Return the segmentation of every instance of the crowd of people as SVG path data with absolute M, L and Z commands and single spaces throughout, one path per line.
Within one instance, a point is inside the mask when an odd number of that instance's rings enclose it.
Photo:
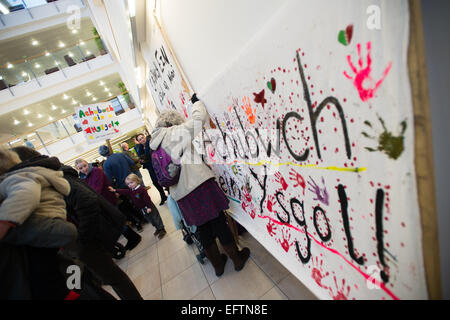
M 191 120 L 186 121 L 177 111 L 166 111 L 161 114 L 151 135 L 139 134 L 135 137 L 135 153 L 131 151 L 127 142 L 121 144 L 121 153 L 115 153 L 106 145 L 99 147 L 99 154 L 107 158 L 101 165 L 81 159 L 75 161 L 74 168 L 63 164 L 55 157 L 42 155 L 34 149 L 24 146 L 11 149 L 0 149 L 0 257 L 0 299 L 116 299 L 101 287 L 109 284 L 121 299 L 138 300 L 142 298 L 132 281 L 115 262 L 143 241 L 140 235 L 144 224 L 150 223 L 155 229 L 154 235 L 161 240 L 167 233 L 157 207 L 149 196 L 148 187 L 144 185 L 140 168 L 147 169 L 153 184 L 160 194 L 160 207 L 169 199 L 170 207 L 180 211 L 186 227 L 195 227 L 201 244 L 218 277 L 222 276 L 228 257 L 233 261 L 236 272 L 243 268 L 250 254 L 249 248 L 238 249 L 223 213 L 228 209 L 228 199 L 218 186 L 213 173 L 192 146 L 192 141 L 202 128 L 195 123 L 204 123 L 209 118 L 204 105 L 194 94 L 191 99 L 193 104 Z M 68 288 L 67 266 L 77 265 L 82 271 L 81 286 L 74 288 Z M 227 255 L 220 252 L 215 238 L 218 238 Z M 128 241 L 123 247 L 117 240 L 122 236 Z M 159 159 L 170 162 L 170 166 L 161 167 Z M 186 137 L 180 141 L 179 136 Z

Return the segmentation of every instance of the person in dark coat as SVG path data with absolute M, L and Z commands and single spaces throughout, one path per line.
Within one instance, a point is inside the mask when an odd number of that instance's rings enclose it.
M 70 187 L 70 192 L 66 199 L 68 220 L 72 222 L 76 225 L 78 233 L 77 243 L 73 246 L 72 250 L 67 250 L 84 263 L 88 269 L 94 273 L 101 281 L 104 285 L 110 285 L 122 300 L 143 300 L 133 283 L 122 269 L 116 265 L 112 257 L 112 253 L 116 243 L 122 232 L 125 225 L 126 218 L 119 210 L 98 194 L 83 181 L 78 176 L 77 171 L 70 167 L 61 164 L 57 158 L 41 155 L 33 157 L 34 163 L 40 166 L 55 170 L 61 170 L 69 183 Z
M 160 194 L 161 199 L 161 203 L 158 205 L 163 205 L 167 199 L 167 197 L 162 186 L 159 183 L 155 172 L 152 163 L 151 156 L 153 152 L 149 145 L 152 136 L 147 136 L 147 137 L 143 134 L 138 134 L 135 139 L 139 143 L 135 145 L 135 149 L 139 157 L 140 157 L 143 168 L 147 169 L 151 178 L 153 184 Z M 120 189 L 125 189 L 124 187 Z
M 109 148 L 105 145 L 99 147 L 99 154 L 107 158 L 103 165 L 103 169 L 105 173 L 108 178 L 111 185 L 120 188 L 126 188 L 125 179 L 128 175 L 132 173 L 132 167 L 134 166 L 134 162 L 127 156 L 121 153 L 111 153 Z

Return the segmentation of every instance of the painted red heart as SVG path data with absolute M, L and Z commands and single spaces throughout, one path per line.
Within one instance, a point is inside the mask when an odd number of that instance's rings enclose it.
M 272 93 L 274 93 L 276 88 L 276 82 L 274 78 L 271 78 L 270 82 L 267 82 L 267 85 L 269 89 L 270 89 Z
M 82 123 L 82 124 L 87 125 L 88 124 L 88 120 L 86 118 Z
M 119 131 L 120 130 L 114 129 L 114 130 L 117 134 Z
M 349 27 L 348 25 L 345 31 L 346 33 L 346 38 L 349 45 L 352 39 L 353 33 L 353 25 L 349 25 Z

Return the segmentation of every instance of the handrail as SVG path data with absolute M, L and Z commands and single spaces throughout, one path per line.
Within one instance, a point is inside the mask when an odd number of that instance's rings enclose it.
M 69 48 L 75 47 L 77 45 L 81 42 L 86 42 L 100 37 L 93 37 L 91 38 L 68 44 L 69 45 L 62 47 L 64 48 L 59 48 L 51 50 L 46 50 L 41 53 L 25 58 L 23 58 L 19 60 L 17 60 L 4 65 L 0 65 L 0 69 L 7 69 L 8 64 L 10 63 L 11 64 L 15 65 L 28 61 L 32 60 L 36 58 L 44 56 L 48 53 L 52 53 Z M 106 48 L 105 46 L 105 50 L 107 50 Z

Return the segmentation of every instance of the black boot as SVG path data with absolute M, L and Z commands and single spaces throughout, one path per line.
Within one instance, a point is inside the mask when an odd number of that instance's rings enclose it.
M 216 242 L 214 240 L 214 243 L 208 247 L 205 251 L 206 256 L 211 262 L 215 270 L 216 277 L 220 277 L 224 272 L 224 268 L 227 260 L 227 256 L 224 254 L 220 254 L 218 247 Z
M 131 250 L 137 246 L 140 242 L 142 238 L 141 236 L 134 231 L 129 227 L 127 226 L 125 231 L 122 233 L 124 237 L 128 240 L 126 245 L 125 248 L 127 250 Z
M 246 247 L 239 251 L 237 246 L 234 241 L 229 244 L 225 245 L 222 245 L 222 246 L 226 252 L 233 262 L 235 267 L 235 271 L 240 271 L 244 266 L 249 257 L 250 253 L 250 250 Z

